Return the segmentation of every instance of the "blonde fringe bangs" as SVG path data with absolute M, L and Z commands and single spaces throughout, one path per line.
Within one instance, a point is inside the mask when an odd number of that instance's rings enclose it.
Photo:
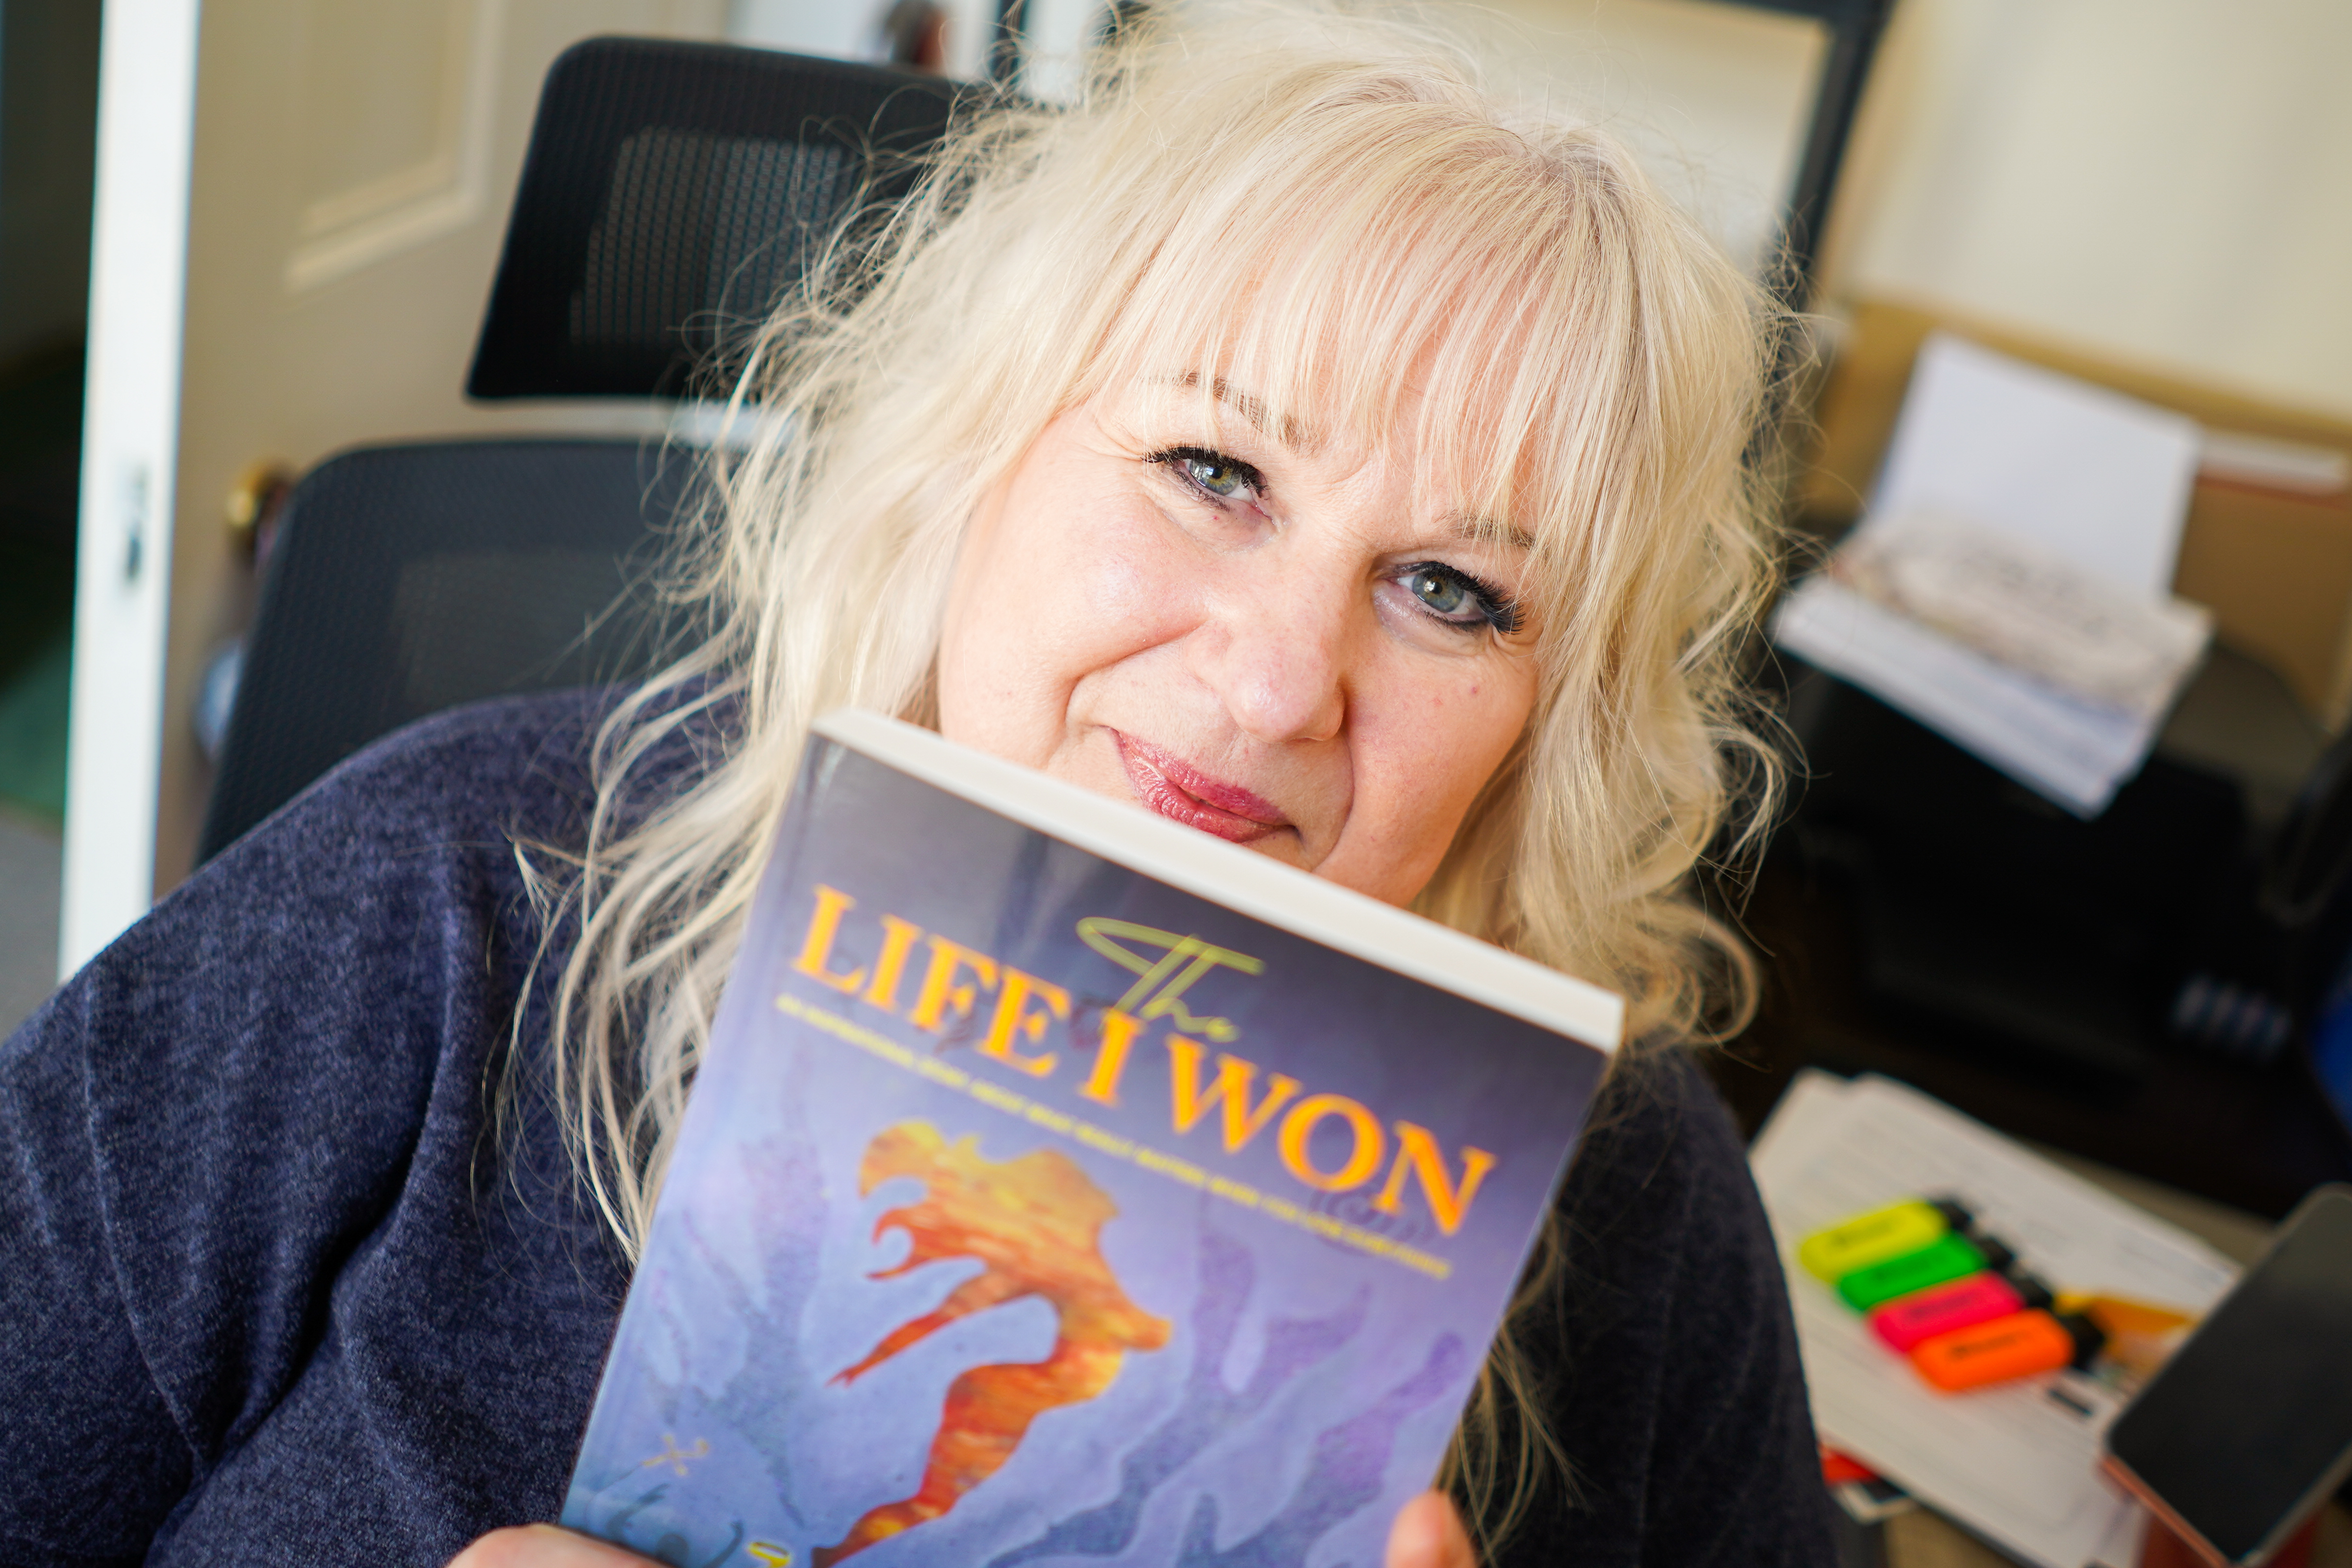
M 1778 788 L 1775 755 L 1740 710 L 1736 664 L 1773 562 L 1749 456 L 1778 342 L 1761 296 L 1602 134 L 1498 113 L 1454 44 L 1416 27 L 1265 0 L 1145 34 L 1097 60 L 1074 108 L 995 107 L 951 134 L 911 199 L 845 227 L 803 286 L 748 339 L 728 396 L 738 437 L 708 458 L 708 501 L 681 541 L 670 593 L 696 619 L 693 648 L 618 706 L 599 732 L 590 837 L 559 875 L 526 859 L 551 932 L 577 933 L 552 980 L 554 1092 L 590 1197 L 632 1258 L 641 1246 L 739 931 L 813 717 L 848 703 L 930 722 L 937 637 L 963 527 L 1056 414 L 1141 376 L 1246 395 L 1255 418 L 1306 440 L 1374 445 L 1412 427 L 1433 503 L 1530 539 L 1542 687 L 1531 728 L 1475 808 L 1418 907 L 1429 916 L 1627 994 L 1633 1031 L 1653 1040 L 1705 1038 L 1745 1021 L 1753 984 L 1746 950 L 1688 895 L 1699 858 L 1749 843 Z M 1481 1514 L 1507 1527 L 1558 1455 L 1508 1338 L 1491 1361 L 1457 1445 L 1455 1472 Z M 687 793 L 645 805 L 635 781 L 667 742 L 716 712 L 728 719 L 721 752 Z

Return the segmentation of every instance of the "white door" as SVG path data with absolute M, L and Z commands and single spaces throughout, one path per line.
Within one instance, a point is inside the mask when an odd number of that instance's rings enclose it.
M 191 724 L 195 685 L 212 649 L 249 615 L 253 584 L 223 521 L 224 500 L 243 468 L 265 458 L 301 467 L 352 443 L 517 428 L 593 428 L 593 407 L 469 407 L 461 392 L 542 76 L 564 46 L 600 32 L 720 37 L 727 0 L 108 0 L 101 73 L 100 145 L 68 817 L 62 966 L 77 966 L 187 874 L 211 778 Z

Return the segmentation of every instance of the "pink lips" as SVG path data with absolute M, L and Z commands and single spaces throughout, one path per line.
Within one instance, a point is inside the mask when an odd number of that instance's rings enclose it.
M 1142 804 L 1168 817 L 1235 843 L 1249 843 L 1290 825 L 1286 816 L 1275 805 L 1244 787 L 1211 777 L 1150 743 L 1113 731 L 1113 735 L 1131 784 Z

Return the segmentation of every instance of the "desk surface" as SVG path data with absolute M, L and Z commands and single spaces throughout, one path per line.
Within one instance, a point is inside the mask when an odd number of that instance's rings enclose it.
M 2199 1237 L 2241 1264 L 2251 1262 L 2264 1247 L 2273 1226 L 2259 1217 L 2054 1150 L 2038 1151 L 2130 1202 Z M 2008 1568 L 2015 1562 L 1936 1514 L 1921 1510 L 1889 1521 L 1884 1537 L 1887 1568 Z M 2308 1568 L 2352 1568 L 2352 1511 L 2337 1501 L 2324 1510 Z
M 1885 1527 L 1885 1568 L 2012 1568 L 2014 1560 L 1996 1551 L 1937 1515 L 1923 1510 L 1891 1519 Z M 2352 1512 L 2337 1502 L 2324 1510 L 2308 1568 L 2352 1568 Z
M 2038 1152 L 2195 1235 L 2242 1264 L 2259 1254 L 2274 1219 L 2315 1183 L 2352 1173 L 2342 1133 L 2292 1071 L 2252 1070 L 2189 1055 L 2162 1058 L 2144 1083 L 2122 1094 L 2091 1099 L 1995 1062 L 1968 1058 L 1912 1038 L 1871 1015 L 1853 983 L 1854 946 L 1847 911 L 1833 895 L 1784 862 L 1766 868 L 1745 923 L 1768 962 L 1767 1002 L 1755 1027 L 1713 1062 L 1717 1079 L 1751 1136 L 1798 1068 L 1813 1064 L 1843 1072 L 1879 1071 L 1908 1082 L 2039 1148 Z M 1884 1537 L 1886 1568 L 2007 1568 L 2014 1561 L 1930 1511 L 1921 1510 L 1888 1521 Z M 2310 1568 L 2352 1568 L 2352 1512 L 2338 1501 L 2323 1514 Z

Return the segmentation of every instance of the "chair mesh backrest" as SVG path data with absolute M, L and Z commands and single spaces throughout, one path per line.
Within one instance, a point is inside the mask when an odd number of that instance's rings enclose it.
M 455 704 L 500 694 L 629 679 L 648 671 L 656 650 L 648 596 L 626 592 L 651 556 L 652 531 L 676 516 L 689 465 L 635 441 L 534 440 L 451 442 L 354 450 L 326 460 L 304 478 L 289 501 L 245 662 L 198 851 L 206 859 L 352 752 L 404 723 Z
M 844 217 L 852 198 L 887 199 L 909 184 L 916 155 L 940 136 L 963 89 L 940 79 L 888 68 L 735 47 L 603 37 L 577 45 L 556 61 L 547 79 L 468 387 L 475 397 L 683 395 L 693 365 L 722 342 L 730 325 L 757 321 L 798 275 L 809 248 Z

